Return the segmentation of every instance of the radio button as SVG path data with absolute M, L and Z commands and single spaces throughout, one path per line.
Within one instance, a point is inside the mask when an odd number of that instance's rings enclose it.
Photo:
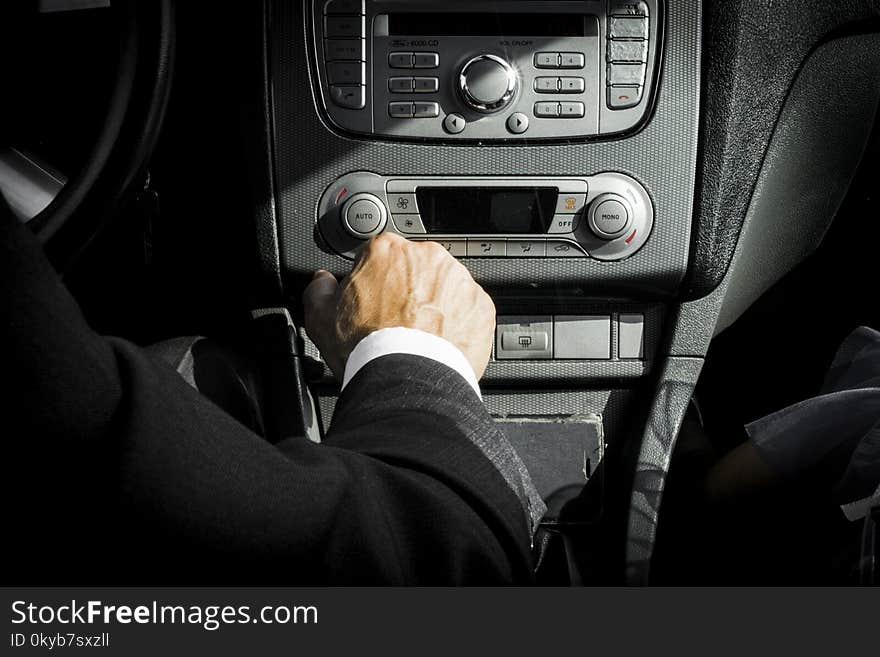
M 609 5 L 609 14 L 613 15 L 634 16 L 648 17 L 649 13 L 647 3 L 642 0 L 610 0 Z
M 581 212 L 585 206 L 587 194 L 583 193 L 560 193 L 558 197 L 555 213 L 560 214 L 575 214 Z
M 416 93 L 434 93 L 438 91 L 439 87 L 439 79 L 435 77 L 416 77 L 414 80 L 413 91 Z
M 364 37 L 364 18 L 361 16 L 341 17 L 343 16 L 330 16 L 325 18 L 325 36 L 331 38 L 343 38 Z
M 535 54 L 534 61 L 535 68 L 552 69 L 559 68 L 559 62 L 560 56 L 558 52 L 540 52 Z
M 641 100 L 643 91 L 643 87 L 635 87 L 616 86 L 608 88 L 608 104 L 611 109 L 616 110 L 631 108 L 639 104 Z
M 535 83 L 534 88 L 537 93 L 556 93 L 559 91 L 560 79 L 556 77 L 547 77 L 543 76 L 535 78 Z
M 333 103 L 341 107 L 349 109 L 365 109 L 366 101 L 365 87 L 361 86 L 332 86 L 330 89 L 330 96 Z
M 558 102 L 539 102 L 534 105 L 534 116 L 541 118 L 558 118 L 560 113 L 560 107 Z
M 388 57 L 388 63 L 391 68 L 402 69 L 409 69 L 413 68 L 414 53 L 410 52 L 391 52 Z
M 646 69 L 645 64 L 619 64 L 613 63 L 608 66 L 608 84 L 613 85 L 626 85 L 641 86 L 644 81 Z
M 414 68 L 426 69 L 439 67 L 439 54 L 437 53 L 418 52 L 414 54 Z
M 325 39 L 325 54 L 327 61 L 360 61 L 365 60 L 365 40 L 360 38 L 355 39 Z
M 402 214 L 418 214 L 418 208 L 415 194 L 405 193 L 388 193 L 387 196 L 390 209 L 395 215 Z
M 466 257 L 468 253 L 467 240 L 461 239 L 452 239 L 450 240 L 429 240 L 436 242 L 442 246 L 454 257 Z
M 459 134 L 464 131 L 466 124 L 465 118 L 461 114 L 453 113 L 446 116 L 443 122 L 443 126 L 446 131 L 451 134 Z
M 528 116 L 521 112 L 517 112 L 510 115 L 507 120 L 507 127 L 510 132 L 514 134 L 523 134 L 529 129 L 529 120 Z
M 393 93 L 405 93 L 407 94 L 412 93 L 414 84 L 413 78 L 409 77 L 393 77 L 389 79 L 389 91 Z
M 564 77 L 560 79 L 560 93 L 567 94 L 577 94 L 585 92 L 585 82 L 583 78 L 575 77 Z
M 365 0 L 328 0 L 325 4 L 324 10 L 325 14 L 365 14 Z
M 648 47 L 648 41 L 608 41 L 607 58 L 609 62 L 635 62 L 642 63 L 647 61 Z
M 585 115 L 585 107 L 584 103 L 578 102 L 564 102 L 560 104 L 560 118 L 583 118 Z
M 408 235 L 424 235 L 426 232 L 421 219 L 419 215 L 415 214 L 404 215 L 392 214 L 392 219 L 395 226 L 399 232 Z M 394 209 L 393 204 L 391 209 Z
M 553 334 L 553 320 L 551 316 L 542 316 L 520 317 L 503 316 L 498 318 L 496 333 L 496 360 L 548 360 L 553 358 L 552 338 Z
M 490 239 L 483 240 L 479 239 L 467 239 L 467 257 L 482 257 L 486 258 L 497 257 L 505 257 L 507 254 L 507 245 L 506 240 Z
M 560 68 L 565 69 L 582 69 L 585 65 L 585 57 L 583 53 L 560 53 Z
M 412 102 L 391 102 L 389 105 L 389 115 L 393 118 L 412 118 L 414 113 L 414 107 Z
M 439 104 L 436 102 L 414 102 L 414 107 L 413 116 L 416 118 L 434 118 L 439 116 Z
M 573 258 L 585 257 L 586 254 L 579 245 L 570 241 L 548 241 L 546 245 L 547 252 L 545 257 L 562 258 Z
M 327 64 L 328 80 L 331 85 L 360 85 L 364 84 L 365 76 L 365 62 L 332 62 Z
M 644 17 L 628 17 L 611 17 L 609 23 L 609 36 L 613 39 L 647 39 L 649 35 L 648 32 L 648 19 Z
M 546 242 L 543 240 L 508 240 L 507 245 L 507 253 L 508 257 L 545 257 L 546 253 Z

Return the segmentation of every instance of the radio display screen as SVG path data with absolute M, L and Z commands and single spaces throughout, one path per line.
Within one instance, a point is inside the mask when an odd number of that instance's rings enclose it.
M 588 36 L 585 16 L 581 14 L 449 13 L 389 13 L 389 36 L 513 36 L 552 37 L 579 37 Z
M 418 187 L 417 200 L 420 214 L 427 233 L 432 234 L 545 234 L 552 222 L 559 190 L 555 188 L 444 188 Z

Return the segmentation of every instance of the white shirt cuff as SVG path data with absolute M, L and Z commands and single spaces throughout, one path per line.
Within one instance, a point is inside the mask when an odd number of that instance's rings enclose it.
M 468 360 L 461 351 L 450 342 L 438 336 L 416 329 L 401 327 L 381 329 L 370 334 L 357 344 L 347 360 L 342 383 L 343 390 L 360 370 L 370 362 L 382 356 L 394 354 L 405 354 L 425 357 L 446 365 L 460 374 L 474 390 L 479 398 L 482 399 L 476 375 Z

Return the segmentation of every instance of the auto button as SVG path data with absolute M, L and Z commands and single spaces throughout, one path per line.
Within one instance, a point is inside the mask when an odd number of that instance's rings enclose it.
M 342 212 L 344 225 L 350 234 L 360 239 L 367 239 L 381 232 L 387 222 L 387 214 L 383 203 L 376 197 L 371 194 L 364 194 L 354 195 L 345 205 Z

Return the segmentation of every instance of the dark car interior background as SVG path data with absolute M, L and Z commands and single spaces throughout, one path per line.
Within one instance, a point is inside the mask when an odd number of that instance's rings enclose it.
M 317 441 L 331 423 L 339 388 L 303 331 L 301 293 L 317 268 L 345 276 L 360 245 L 382 231 L 442 242 L 496 301 L 498 323 L 493 355 L 481 384 L 485 401 L 530 469 L 549 510 L 538 537 L 543 549 L 537 579 L 544 584 L 859 583 L 863 526 L 844 521 L 837 507 L 800 490 L 766 496 L 743 523 L 698 503 L 698 489 L 707 462 L 744 442 L 743 424 L 816 393 L 840 342 L 857 326 L 880 327 L 875 251 L 880 235 L 880 0 L 782 3 L 769 0 L 258 0 L 212 3 L 162 1 L 70 3 L 43 0 L 11 4 L 3 21 L 4 93 L 0 167 L 4 196 L 23 221 L 28 219 L 96 330 L 148 345 L 179 336 L 210 337 L 207 395 L 273 442 L 293 434 Z M 244 390 L 243 397 L 226 392 L 230 378 Z

